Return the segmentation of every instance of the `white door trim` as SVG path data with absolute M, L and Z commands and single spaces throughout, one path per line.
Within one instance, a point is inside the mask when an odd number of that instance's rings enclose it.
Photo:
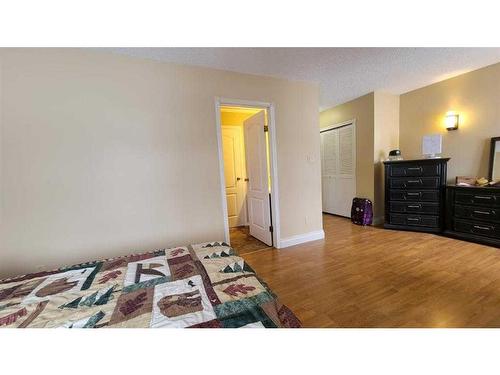
M 221 106 L 234 106 L 266 109 L 268 117 L 269 139 L 270 156 L 271 190 L 271 215 L 273 230 L 272 236 L 274 247 L 279 248 L 281 239 L 280 232 L 279 201 L 279 195 L 277 159 L 275 114 L 275 107 L 273 103 L 269 103 L 257 101 L 224 98 L 216 97 L 215 100 L 216 122 L 216 129 L 218 153 L 219 165 L 220 187 L 222 207 L 225 238 L 225 242 L 230 243 L 228 215 L 225 188 L 225 180 L 222 145 L 222 134 L 220 112 Z
M 341 122 L 339 123 L 335 123 L 331 125 L 321 128 L 320 129 L 320 133 L 325 131 L 340 127 L 352 124 L 353 126 L 354 124 L 354 130 L 356 127 L 356 120 L 355 118 L 350 120 Z

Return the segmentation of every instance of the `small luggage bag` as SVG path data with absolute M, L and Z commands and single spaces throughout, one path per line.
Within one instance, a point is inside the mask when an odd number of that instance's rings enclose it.
M 371 225 L 373 220 L 373 212 L 372 203 L 369 199 L 361 198 L 353 198 L 352 206 L 351 211 L 351 220 L 354 224 L 366 226 L 364 225 Z

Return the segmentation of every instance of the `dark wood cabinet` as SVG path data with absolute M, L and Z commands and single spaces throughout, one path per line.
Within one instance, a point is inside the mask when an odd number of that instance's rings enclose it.
M 384 161 L 385 175 L 385 228 L 394 229 L 420 231 L 438 233 L 444 230 L 444 220 L 446 175 L 448 158 L 440 158 L 438 159 L 429 159 L 388 161 Z
M 497 247 L 500 247 L 500 188 L 488 187 L 470 187 L 448 186 L 446 194 L 446 227 L 445 234 L 452 237 L 481 243 Z

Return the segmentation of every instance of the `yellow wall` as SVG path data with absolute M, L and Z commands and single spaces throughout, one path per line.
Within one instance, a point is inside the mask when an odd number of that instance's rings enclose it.
M 221 111 L 221 125 L 226 126 L 243 126 L 243 122 L 247 119 L 252 116 L 256 113 L 260 111 L 259 109 L 254 110 L 250 110 L 246 109 L 240 110 L 235 108 L 233 109 L 226 109 Z
M 448 182 L 454 182 L 456 176 L 488 176 L 490 137 L 500 136 L 500 64 L 496 64 L 401 95 L 400 100 L 400 145 L 404 158 L 421 158 L 421 144 L 422 136 L 428 134 L 443 134 L 443 156 L 451 157 L 448 167 Z M 444 127 L 444 117 L 447 112 L 453 110 L 460 114 L 459 129 L 454 131 L 446 131 Z
M 222 239 L 224 235 L 215 120 L 215 96 L 275 103 L 281 227 L 282 239 L 322 229 L 318 103 L 318 85 L 209 69 L 177 65 L 83 49 L 0 49 L 0 135 L 1 206 L 0 215 L 0 277 L 68 264 L 129 253 L 195 242 Z
M 356 118 L 356 196 L 374 200 L 374 102 L 374 92 L 366 95 L 351 101 L 329 109 L 325 110 L 320 113 L 320 128 L 351 120 Z

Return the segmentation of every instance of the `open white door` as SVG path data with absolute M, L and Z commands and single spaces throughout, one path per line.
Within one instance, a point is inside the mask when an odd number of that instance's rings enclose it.
M 263 110 L 244 121 L 244 129 L 245 145 L 248 181 L 247 196 L 249 227 L 250 235 L 271 246 L 272 242 L 271 223 L 269 193 L 268 170 L 266 150 L 265 121 L 265 111 Z

